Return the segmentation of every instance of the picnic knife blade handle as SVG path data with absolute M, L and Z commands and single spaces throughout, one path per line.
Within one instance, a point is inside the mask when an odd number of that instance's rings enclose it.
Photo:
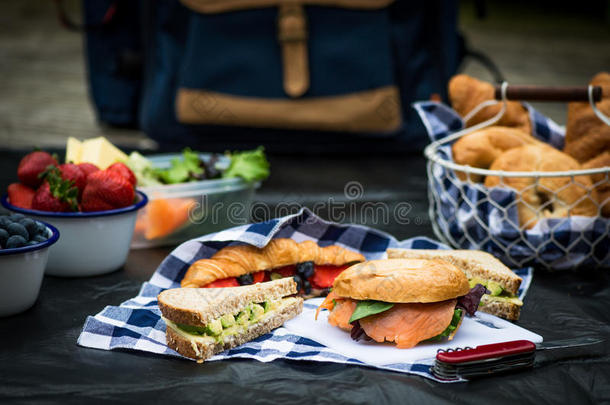
M 512 341 L 485 345 L 481 345 L 474 348 L 466 347 L 467 348 L 450 349 L 437 353 L 436 359 L 444 363 L 456 365 L 461 364 L 474 362 L 489 361 L 508 356 L 535 352 L 536 346 L 533 342 L 526 340 L 516 340 Z
M 588 86 L 563 86 L 559 87 L 555 86 L 541 86 L 519 85 L 508 85 L 506 88 L 506 95 L 508 100 L 530 101 L 555 102 L 589 102 Z M 602 98 L 602 88 L 599 86 L 593 86 L 593 100 L 598 103 Z M 496 86 L 494 96 L 496 100 L 502 100 L 501 86 Z

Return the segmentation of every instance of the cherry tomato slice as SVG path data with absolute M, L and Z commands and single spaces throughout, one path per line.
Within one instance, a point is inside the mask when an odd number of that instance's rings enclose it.
M 253 279 L 253 283 L 258 283 L 263 282 L 268 280 L 265 279 L 269 279 L 269 276 L 266 271 L 260 271 L 252 274 Z
M 314 275 L 310 279 L 310 283 L 312 283 L 312 286 L 319 289 L 331 287 L 336 277 L 344 270 L 349 267 L 348 265 L 338 266 L 316 265 Z
M 236 287 L 240 285 L 235 277 L 230 277 L 232 278 L 228 278 L 220 279 L 206 285 L 205 288 L 215 288 L 232 287 Z
M 287 277 L 292 276 L 296 274 L 296 266 L 294 265 L 289 265 L 291 266 L 286 266 L 278 268 L 272 270 L 272 272 L 281 274 L 283 278 L 284 277 Z

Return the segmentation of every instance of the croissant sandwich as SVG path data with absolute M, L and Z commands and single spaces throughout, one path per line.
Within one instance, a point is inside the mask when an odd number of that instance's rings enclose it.
M 298 243 L 291 239 L 284 238 L 272 239 L 264 248 L 259 248 L 249 245 L 228 246 L 220 250 L 208 259 L 202 259 L 195 262 L 190 266 L 181 282 L 182 287 L 202 288 L 231 287 L 256 283 L 287 277 L 294 277 L 300 294 L 307 296 L 319 296 L 325 294 L 335 279 L 341 272 L 352 264 L 365 261 L 364 256 L 359 253 L 348 250 L 336 245 L 321 247 L 311 240 Z

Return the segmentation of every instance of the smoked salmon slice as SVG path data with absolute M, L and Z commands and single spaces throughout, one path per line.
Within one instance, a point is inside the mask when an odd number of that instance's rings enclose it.
M 332 291 L 331 291 L 317 309 L 316 312 L 315 319 L 317 320 L 320 310 L 325 309 L 331 311 L 328 317 L 328 321 L 331 325 L 336 326 L 344 330 L 349 331 L 352 329 L 352 325 L 348 322 L 356 307 L 356 301 L 339 296 Z
M 349 323 L 349 320 L 356 307 L 356 301 L 349 299 L 345 300 L 337 301 L 334 310 L 332 310 L 328 317 L 328 321 L 331 325 L 336 326 L 344 330 L 349 331 L 354 327 Z
M 331 291 L 325 298 L 318 308 L 317 308 L 315 316 L 315 320 L 317 320 L 319 313 L 321 309 L 326 309 L 330 311 L 334 309 L 335 304 L 336 300 L 341 299 L 343 299 L 333 292 L 335 291 Z
M 438 335 L 444 331 L 450 323 L 452 319 L 457 300 L 453 299 L 434 303 L 418 303 L 396 304 L 389 310 L 359 320 L 360 325 L 368 336 L 378 342 L 395 342 L 398 348 L 410 348 L 422 341 Z

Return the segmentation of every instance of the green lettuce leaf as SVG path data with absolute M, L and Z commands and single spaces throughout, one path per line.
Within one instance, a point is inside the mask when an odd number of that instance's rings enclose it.
M 136 151 L 133 151 L 124 163 L 130 168 L 135 175 L 137 180 L 137 187 L 143 187 L 158 186 L 163 184 L 158 179 L 154 172 L 154 169 L 151 161 Z
M 349 324 L 350 323 L 368 316 L 377 314 L 388 310 L 394 306 L 394 304 L 380 301 L 368 300 L 358 301 L 356 307 L 349 320 Z
M 170 167 L 167 169 L 155 169 L 155 174 L 164 184 L 176 184 L 189 181 L 197 175 L 201 174 L 205 171 L 201 166 L 201 161 L 198 153 L 193 151 L 189 148 L 185 148 L 182 154 L 182 158 L 175 158 L 170 161 Z
M 267 178 L 270 174 L 269 163 L 266 158 L 263 147 L 262 146 L 254 150 L 238 152 L 234 152 L 230 155 L 231 161 L 229 166 L 223 173 L 222 178 L 242 177 L 247 182 L 261 181 Z

